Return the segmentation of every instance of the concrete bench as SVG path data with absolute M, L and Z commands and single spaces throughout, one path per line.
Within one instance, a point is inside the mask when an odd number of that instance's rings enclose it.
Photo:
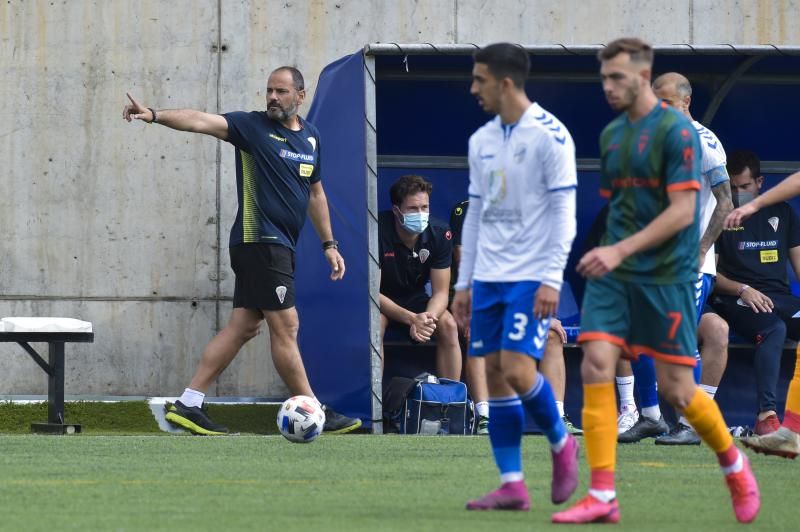
M 0 323 L 0 342 L 13 342 L 19 344 L 44 371 L 48 376 L 48 422 L 31 424 L 31 432 L 50 434 L 67 434 L 78 433 L 82 430 L 79 424 L 64 423 L 65 344 L 69 342 L 90 343 L 95 339 L 89 323 L 88 332 L 85 327 L 67 327 L 55 325 L 46 318 L 26 318 L 31 321 L 20 324 L 14 324 L 15 318 L 4 318 Z M 40 342 L 48 344 L 48 358 L 47 362 L 28 342 Z

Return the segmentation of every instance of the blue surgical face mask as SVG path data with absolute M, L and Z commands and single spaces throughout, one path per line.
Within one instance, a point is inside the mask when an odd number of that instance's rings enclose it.
M 732 195 L 732 200 L 736 208 L 740 207 L 751 201 L 755 200 L 755 193 L 743 191 L 739 191 Z
M 415 212 L 411 213 L 401 214 L 402 217 L 401 224 L 404 229 L 413 234 L 420 234 L 428 227 L 429 217 L 429 213 L 425 212 Z

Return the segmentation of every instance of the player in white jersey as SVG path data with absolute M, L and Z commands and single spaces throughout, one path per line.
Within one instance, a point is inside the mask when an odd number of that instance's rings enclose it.
M 567 257 L 576 232 L 575 201 L 577 180 L 574 143 L 564 124 L 527 97 L 524 86 L 530 66 L 527 53 L 517 45 L 498 42 L 475 52 L 471 91 L 485 111 L 498 115 L 469 138 L 470 192 L 471 205 L 464 222 L 461 261 L 452 309 L 463 326 L 471 318 L 469 355 L 485 357 L 490 410 L 489 438 L 500 473 L 502 487 L 466 504 L 469 510 L 529 509 L 529 499 L 522 472 L 520 445 L 526 409 L 551 444 L 553 463 L 551 498 L 554 503 L 564 503 L 577 487 L 577 441 L 568 432 L 557 410 L 550 385 L 536 369 L 544 349 L 551 317 L 556 313 Z
M 697 352 L 698 363 L 695 369 L 695 380 L 708 395 L 714 397 L 727 362 L 728 324 L 714 312 L 703 313 L 706 301 L 711 292 L 716 274 L 716 263 L 713 245 L 722 230 L 724 219 L 733 208 L 729 178 L 726 169 L 726 155 L 722 144 L 713 132 L 692 118 L 689 109 L 691 101 L 692 88 L 687 78 L 679 73 L 671 72 L 660 76 L 652 83 L 655 95 L 687 116 L 692 122 L 700 137 L 702 153 L 701 164 L 701 189 L 698 195 L 700 209 L 701 233 L 699 259 L 700 268 L 695 289 L 698 325 L 698 340 L 703 346 L 702 358 Z M 653 427 L 653 420 L 661 417 L 660 413 L 653 360 L 645 356 L 633 365 L 640 392 L 640 400 L 643 414 L 639 421 L 627 432 L 620 435 L 620 441 L 633 442 L 662 431 Z M 700 445 L 700 438 L 682 415 L 675 426 L 666 434 L 657 437 L 655 443 L 661 445 Z

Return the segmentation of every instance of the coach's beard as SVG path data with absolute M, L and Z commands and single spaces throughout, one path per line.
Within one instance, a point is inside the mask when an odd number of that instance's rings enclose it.
M 267 111 L 269 118 L 279 121 L 285 121 L 296 114 L 297 110 L 297 106 L 295 105 L 290 106 L 288 109 L 284 109 L 280 104 L 275 103 L 269 105 Z

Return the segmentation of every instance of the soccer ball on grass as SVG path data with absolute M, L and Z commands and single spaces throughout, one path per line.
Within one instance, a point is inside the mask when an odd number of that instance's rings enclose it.
M 282 405 L 277 414 L 277 425 L 282 435 L 291 442 L 298 443 L 308 443 L 317 438 L 323 431 L 325 420 L 325 414 L 323 409 L 316 399 L 306 396 L 299 395 L 287 399 Z

